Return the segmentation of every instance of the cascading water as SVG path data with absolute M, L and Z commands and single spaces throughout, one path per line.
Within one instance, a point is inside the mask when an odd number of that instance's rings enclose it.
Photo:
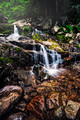
M 14 25 L 14 34 L 18 34 L 19 36 L 18 27 L 17 29 L 16 25 Z
M 35 51 L 33 55 L 34 62 L 36 65 L 38 61 L 37 57 L 37 53 L 36 55 Z M 33 41 L 33 50 L 36 51 L 35 41 Z
M 41 44 L 41 48 L 43 51 L 43 55 L 45 62 L 45 68 L 47 73 L 53 76 L 56 76 L 58 73 L 59 72 L 62 70 L 57 68 L 59 64 L 63 63 L 62 62 L 61 55 L 59 55 L 56 51 L 52 50 L 48 50 L 52 53 L 48 54 L 52 57 L 52 62 L 50 67 L 49 62 L 49 60 L 47 52 L 44 46 L 42 45 Z
M 42 44 L 41 46 L 41 50 L 40 51 L 42 52 L 44 61 L 45 61 L 45 65 L 48 70 L 49 68 L 49 62 L 47 52 L 44 46 Z
M 56 51 L 52 50 L 50 50 L 43 45 L 39 43 L 35 43 L 34 39 L 31 43 L 28 43 L 34 46 L 32 47 L 33 51 L 33 55 L 32 60 L 34 63 L 35 64 L 40 64 L 49 75 L 56 76 L 58 72 L 60 72 L 62 69 L 57 68 L 59 64 L 63 63 L 62 62 L 61 55 L 59 55 Z M 17 40 L 20 39 L 18 38 L 22 36 L 19 35 L 18 29 L 15 24 L 14 26 L 14 34 L 11 35 L 7 37 L 7 39 L 12 40 Z M 33 71 L 33 67 L 32 70 L 31 74 L 32 72 L 34 75 Z M 52 59 L 50 62 L 50 57 Z M 38 48 L 37 47 L 39 47 L 39 51 Z M 38 31 L 37 29 L 36 31 Z
M 8 36 L 7 39 L 12 40 L 16 40 L 14 39 L 18 40 L 20 36 L 18 31 L 18 27 L 17 29 L 16 25 L 14 25 L 14 33 Z
M 57 65 L 62 64 L 61 54 L 60 56 L 56 51 L 47 49 L 44 45 L 40 44 L 39 43 L 40 47 L 40 51 L 37 53 L 42 56 L 43 60 L 42 66 L 43 64 L 44 66 L 44 68 L 46 72 L 47 73 L 52 76 L 56 76 L 58 73 L 62 71 L 63 70 L 57 67 L 59 66 Z M 38 55 L 34 54 L 34 60 L 35 62 L 33 63 L 38 63 L 36 61 L 38 60 L 37 56 Z M 51 58 L 52 59 L 51 62 L 52 61 L 50 65 L 50 59 Z M 41 61 L 38 62 L 41 63 Z M 50 56 L 50 58 L 49 57 L 47 56 Z M 35 49 L 36 51 L 36 48 Z

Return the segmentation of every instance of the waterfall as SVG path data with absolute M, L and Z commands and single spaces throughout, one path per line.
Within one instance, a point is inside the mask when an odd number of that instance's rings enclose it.
M 40 65 L 45 66 L 43 68 L 45 69 L 46 73 L 47 73 L 52 76 L 56 76 L 59 72 L 61 72 L 62 69 L 58 68 L 58 65 L 61 64 L 62 64 L 62 62 L 61 55 L 56 52 L 57 51 L 51 50 L 49 49 L 44 46 L 45 45 L 39 44 L 40 46 L 40 51 L 37 53 L 39 54 L 41 59 L 37 59 L 39 58 L 38 57 L 34 52 L 34 57 L 33 55 L 34 59 L 34 64 L 38 65 L 36 64 L 38 64 L 37 61 L 39 61 Z M 34 49 L 36 52 L 36 47 L 34 43 L 33 51 Z M 52 59 L 50 64 L 50 57 Z M 42 58 L 43 60 L 43 64 L 41 60 Z
M 33 56 L 33 60 L 36 65 L 38 62 L 37 56 L 38 57 L 36 53 L 35 54 L 36 50 L 35 41 L 33 41 L 33 49 L 34 51 Z
M 44 46 L 42 44 L 41 47 L 41 51 L 43 55 L 44 58 L 43 58 L 45 61 L 45 65 L 48 70 L 49 68 L 49 62 L 47 52 Z
M 17 29 L 16 25 L 14 25 L 14 34 L 15 34 L 19 35 L 18 28 Z
M 12 40 L 18 40 L 20 36 L 18 30 L 17 26 L 15 24 L 14 26 L 14 33 L 8 36 L 7 39 Z
M 47 73 L 53 76 L 56 76 L 58 73 L 59 72 L 62 70 L 57 68 L 59 64 L 62 64 L 61 54 L 60 56 L 56 51 L 52 50 L 49 50 L 50 54 L 48 53 L 47 52 L 47 51 L 43 45 L 41 45 L 41 49 L 43 53 L 42 52 L 44 60 L 46 68 L 45 68 Z M 51 66 L 49 65 L 49 61 L 48 54 L 51 56 L 52 60 Z

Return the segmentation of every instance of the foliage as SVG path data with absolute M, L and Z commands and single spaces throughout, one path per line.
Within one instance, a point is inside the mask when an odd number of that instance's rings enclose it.
M 66 25 L 66 28 L 68 28 L 68 30 L 67 30 L 68 32 L 72 33 L 73 30 L 73 26 L 72 25 Z M 69 31 L 68 30 L 69 30 Z
M 38 8 L 39 8 L 38 3 L 37 1 L 37 3 L 33 0 L 0 0 L 0 13 L 9 19 L 9 22 L 14 22 L 14 21 L 19 19 L 22 18 L 27 17 L 29 14 L 29 16 L 32 15 L 34 16 L 34 14 L 38 14 L 39 13 Z M 35 2 L 35 7 L 34 5 Z
M 80 33 L 80 26 L 76 26 L 77 29 Z
M 65 37 L 65 35 L 57 35 L 57 37 L 60 41 L 60 42 L 64 43 L 68 43 L 71 39 L 71 37 Z
M 15 51 L 17 54 L 20 50 L 18 47 L 15 47 Z
M 39 34 L 37 33 L 36 32 L 33 36 L 34 41 L 35 40 L 42 41 L 42 40 Z
M 8 35 L 13 33 L 13 25 L 5 24 L 2 26 L 0 26 L 0 32 L 1 34 L 5 34 Z
M 0 63 L 4 64 L 11 63 L 12 65 L 13 61 L 11 58 L 7 57 L 0 57 Z
M 77 48 L 80 49 L 80 45 L 77 45 Z
M 25 26 L 24 29 L 24 31 L 31 32 L 31 27 L 29 26 Z

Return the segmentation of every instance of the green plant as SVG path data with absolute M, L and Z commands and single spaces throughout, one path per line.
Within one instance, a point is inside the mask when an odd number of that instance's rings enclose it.
M 31 27 L 29 26 L 25 26 L 24 29 L 24 31 L 31 32 Z
M 67 43 L 73 38 L 69 37 L 65 37 L 65 35 L 57 35 L 57 38 L 61 41 L 59 42 L 65 43 Z
M 65 41 L 64 40 L 64 36 L 62 35 L 57 35 L 57 37 L 60 41 L 61 42 Z
M 77 45 L 77 48 L 80 49 L 80 45 Z
M 42 41 L 42 40 L 39 34 L 37 33 L 36 32 L 33 36 L 34 41 L 35 40 Z
M 18 47 L 15 47 L 15 51 L 17 54 L 20 50 Z
M 76 27 L 80 33 L 80 26 L 76 26 Z
M 0 57 L 0 63 L 4 64 L 11 63 L 12 65 L 13 61 L 11 58 L 7 57 Z
M 72 33 L 73 29 L 73 26 L 69 25 L 66 25 L 66 28 L 68 28 L 70 33 Z

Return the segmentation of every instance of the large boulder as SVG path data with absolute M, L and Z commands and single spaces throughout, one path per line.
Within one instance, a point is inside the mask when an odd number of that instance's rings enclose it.
M 6 112 L 7 113 L 11 108 L 12 110 L 13 104 L 14 104 L 18 102 L 21 97 L 22 93 L 22 88 L 18 86 L 7 86 L 3 88 L 0 90 L 0 117 Z
M 75 120 L 73 119 L 75 119 L 79 109 L 80 109 L 80 103 L 72 101 L 73 100 L 69 100 L 65 109 L 65 111 L 67 118 Z
M 20 20 L 19 20 L 13 23 L 13 25 L 15 25 L 23 29 L 25 26 L 31 26 L 30 21 L 28 21 L 24 19 Z

